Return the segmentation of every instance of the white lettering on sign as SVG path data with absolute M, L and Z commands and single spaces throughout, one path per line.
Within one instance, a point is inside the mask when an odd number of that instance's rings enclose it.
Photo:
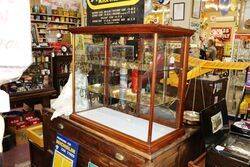
M 31 45 L 31 28 L 30 13 L 30 9 L 29 0 L 0 0 L 0 66 L 17 67 L 27 67 L 31 64 L 32 60 Z

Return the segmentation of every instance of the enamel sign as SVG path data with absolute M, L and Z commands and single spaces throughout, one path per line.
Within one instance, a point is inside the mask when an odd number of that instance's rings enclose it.
M 86 0 L 87 2 L 87 25 L 90 26 L 106 25 L 127 24 L 141 24 L 143 23 L 144 13 L 144 0 Z

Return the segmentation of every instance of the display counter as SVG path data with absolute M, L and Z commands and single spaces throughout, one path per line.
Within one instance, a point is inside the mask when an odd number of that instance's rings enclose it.
M 53 157 L 54 147 L 55 149 L 56 134 L 59 133 L 71 139 L 79 144 L 78 161 L 76 166 L 87 166 L 88 162 L 92 161 L 91 162 L 99 166 L 112 166 L 116 167 L 131 166 L 141 166 L 145 167 L 152 166 L 156 167 L 171 166 L 187 166 L 188 162 L 197 158 L 204 150 L 204 145 L 202 141 L 200 132 L 198 127 L 184 127 L 185 131 L 185 135 L 177 139 L 172 143 L 160 149 L 152 154 L 148 154 L 139 150 L 135 147 L 132 147 L 124 143 L 114 139 L 104 134 L 91 129 L 76 122 L 70 119 L 65 117 L 61 117 L 57 118 L 52 121 L 50 120 L 53 112 L 53 110 L 49 109 L 45 109 L 43 117 L 44 146 L 43 150 L 44 158 L 46 158 L 47 165 L 51 165 Z M 130 130 L 138 133 L 138 129 L 135 128 Z M 35 150 L 33 146 L 31 148 L 31 153 Z M 36 162 L 32 162 L 32 164 L 37 164 Z M 30 161 L 33 161 L 32 157 Z

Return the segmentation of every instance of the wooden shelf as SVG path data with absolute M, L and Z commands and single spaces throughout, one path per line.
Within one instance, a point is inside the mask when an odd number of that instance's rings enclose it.
M 36 15 L 45 16 L 49 16 L 60 17 L 73 18 L 77 19 L 81 19 L 81 17 L 71 16 L 60 15 L 52 14 L 36 13 L 31 13 L 31 15 Z
M 32 50 L 38 50 L 49 49 L 53 49 L 53 47 L 32 47 Z
M 59 58 L 73 58 L 71 56 L 73 55 L 71 54 L 67 55 L 57 55 L 54 57 Z
M 112 67 L 122 68 L 121 67 L 128 69 L 133 69 L 138 70 L 139 66 L 139 63 L 135 62 L 127 62 L 125 63 L 121 61 L 111 60 L 110 59 L 110 63 L 109 66 Z M 86 60 L 88 61 L 84 61 L 84 63 L 90 63 L 88 64 L 98 65 L 105 66 L 105 61 L 103 60 Z M 143 71 L 147 71 L 149 69 L 150 65 L 151 64 L 142 64 L 141 69 Z
M 63 28 L 57 27 L 59 28 L 55 27 L 51 27 L 50 29 L 50 27 L 47 29 L 52 30 L 63 30 L 68 31 L 68 28 Z
M 154 106 L 158 106 L 164 104 L 173 104 L 177 99 L 178 98 L 167 96 L 163 97 L 163 94 L 157 94 L 156 93 L 155 98 Z M 131 88 L 126 90 L 126 95 L 124 100 L 128 101 L 129 102 L 136 103 L 137 101 L 137 94 L 132 92 Z M 103 94 L 103 86 L 99 85 L 100 84 L 97 84 L 93 85 L 89 85 L 88 87 L 88 91 L 94 93 L 99 94 Z M 119 86 L 110 86 L 110 97 L 116 98 L 117 99 L 121 99 L 120 96 L 119 90 Z M 143 93 L 141 94 L 142 98 L 141 105 L 150 107 L 150 93 Z
M 69 22 L 60 22 L 54 21 L 40 20 L 31 20 L 31 22 L 40 23 L 48 23 L 61 24 L 75 25 L 76 25 L 79 23 Z
M 46 29 L 46 27 L 36 27 L 39 29 Z

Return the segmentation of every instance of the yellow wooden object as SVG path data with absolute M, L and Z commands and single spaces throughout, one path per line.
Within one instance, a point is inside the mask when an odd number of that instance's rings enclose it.
M 43 138 L 43 127 L 40 123 L 40 125 L 33 126 L 29 128 L 27 128 L 27 131 L 26 129 L 28 139 L 32 141 L 32 142 L 36 144 L 42 148 L 44 147 Z
M 250 64 L 249 62 L 224 62 L 217 60 L 215 61 L 207 61 L 203 64 L 202 65 L 201 67 L 204 68 L 218 69 L 231 70 L 245 70 L 248 66 L 249 68 Z

